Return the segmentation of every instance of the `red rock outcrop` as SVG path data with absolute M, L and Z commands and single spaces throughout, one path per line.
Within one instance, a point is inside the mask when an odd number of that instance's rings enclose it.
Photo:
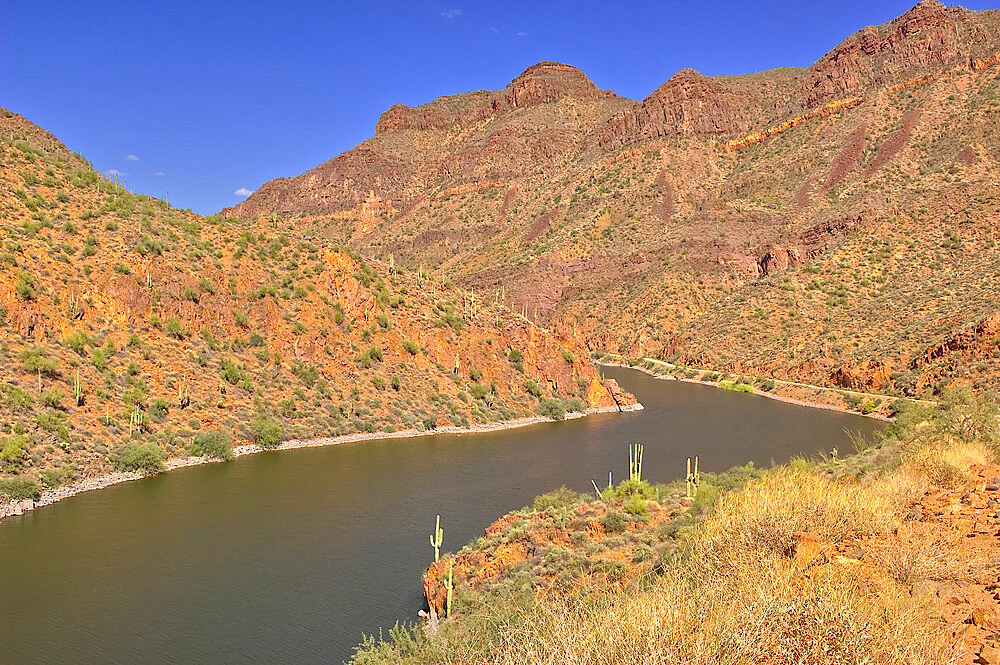
M 376 125 L 376 136 L 401 129 L 452 129 L 517 109 L 555 101 L 568 96 L 583 100 L 605 97 L 618 97 L 613 92 L 601 90 L 578 68 L 565 64 L 553 62 L 540 62 L 530 67 L 517 77 L 503 90 L 495 92 L 481 91 L 450 97 L 444 97 L 419 107 L 410 107 L 400 104 L 395 105 L 383 114 Z
M 965 19 L 969 11 L 959 7 L 946 7 L 936 0 L 921 0 L 916 6 L 887 24 L 880 26 L 869 26 L 853 34 L 816 62 L 811 68 L 803 89 L 806 104 L 812 106 L 824 103 L 834 98 L 847 96 L 875 85 L 883 85 L 904 74 L 922 69 L 963 63 L 958 24 Z

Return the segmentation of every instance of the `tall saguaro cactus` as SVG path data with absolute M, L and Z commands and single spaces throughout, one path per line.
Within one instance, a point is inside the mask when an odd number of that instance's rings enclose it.
M 453 561 L 449 559 L 449 570 L 446 585 L 447 592 L 446 601 L 446 616 L 451 616 L 452 608 L 452 601 L 454 585 L 453 578 Z
M 638 482 L 641 480 L 643 449 L 643 444 L 638 443 L 629 445 L 629 479 Z
M 692 472 L 692 462 L 691 457 L 687 458 L 687 467 L 686 482 L 687 490 L 686 494 L 687 498 L 692 498 L 696 496 L 698 487 L 700 480 L 700 474 L 698 468 L 699 458 L 695 455 L 693 470 Z
M 429 538 L 431 547 L 434 549 L 434 561 L 439 562 L 439 553 L 443 538 L 443 531 L 440 527 L 440 515 L 437 514 L 435 531 Z

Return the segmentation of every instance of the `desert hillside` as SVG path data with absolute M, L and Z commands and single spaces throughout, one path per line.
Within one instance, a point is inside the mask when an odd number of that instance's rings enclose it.
M 628 100 L 598 88 L 574 66 L 544 62 L 529 68 L 503 89 L 442 97 L 419 107 L 394 106 L 383 114 L 371 139 L 299 176 L 270 181 L 228 214 L 247 220 L 272 220 L 280 228 L 309 227 L 368 256 L 432 272 L 508 305 L 549 329 L 582 336 L 591 349 L 750 374 L 910 396 L 929 396 L 955 378 L 986 386 L 1000 382 L 997 336 L 998 215 L 1000 184 L 1000 10 L 973 11 L 924 0 L 889 24 L 862 28 L 808 66 L 713 78 L 684 68 L 641 101 Z
M 562 418 L 567 411 L 616 406 L 632 399 L 605 388 L 579 342 L 548 333 L 486 295 L 461 289 L 437 277 L 364 260 L 352 251 L 323 239 L 260 222 L 194 215 L 105 179 L 55 138 L 21 116 L 0 109 L 0 371 L 0 479 L 12 494 L 26 495 L 36 481 L 52 486 L 118 469 L 157 468 L 164 458 L 194 455 L 229 456 L 233 441 L 275 446 L 285 439 L 472 426 L 530 416 Z

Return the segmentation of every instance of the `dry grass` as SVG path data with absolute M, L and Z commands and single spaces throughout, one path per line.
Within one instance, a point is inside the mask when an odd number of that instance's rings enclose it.
M 939 665 L 953 661 L 956 649 L 927 595 L 911 594 L 912 585 L 922 580 L 967 580 L 981 564 L 957 534 L 953 539 L 926 524 L 902 521 L 908 505 L 934 481 L 967 478 L 973 466 L 994 460 L 990 448 L 976 444 L 925 445 L 897 470 L 858 481 L 836 481 L 812 471 L 780 469 L 749 482 L 741 492 L 721 497 L 714 513 L 694 532 L 683 556 L 643 587 L 599 596 L 551 597 L 542 602 L 519 604 L 512 597 L 468 607 L 457 622 L 446 622 L 437 637 L 423 642 L 385 644 L 360 656 L 358 663 L 411 662 L 468 662 L 507 665 L 678 665 L 816 665 L 879 664 Z M 803 568 L 789 555 L 798 531 L 809 531 L 826 544 L 862 542 L 866 550 L 862 562 L 834 556 L 830 562 Z
M 787 664 L 906 663 L 936 665 L 947 661 L 947 651 L 941 635 L 930 623 L 925 606 L 897 593 L 894 586 L 880 587 L 841 570 L 808 578 L 778 555 L 747 558 L 745 567 L 720 575 L 697 564 L 674 569 L 646 592 L 614 594 L 595 600 L 568 599 L 540 604 L 526 611 L 513 629 L 506 631 L 501 642 L 477 654 L 459 648 L 454 653 L 466 653 L 468 661 L 515 665 L 537 664 L 574 665 L 587 663 L 664 665 L 682 663 L 713 665 L 743 665 L 749 663 Z
M 858 483 L 830 481 L 812 472 L 781 468 L 758 480 L 749 482 L 741 492 L 725 496 L 719 501 L 715 515 L 705 523 L 697 550 L 699 557 L 720 560 L 744 557 L 747 552 L 788 553 L 793 545 L 795 532 L 810 532 L 825 541 L 834 541 L 888 531 L 898 523 L 903 499 L 893 486 L 881 484 L 862 485 Z

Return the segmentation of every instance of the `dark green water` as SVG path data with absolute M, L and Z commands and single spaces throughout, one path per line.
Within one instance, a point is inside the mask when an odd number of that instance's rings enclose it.
M 362 635 L 414 616 L 423 603 L 419 576 L 432 554 L 428 541 L 436 513 L 441 513 L 445 551 L 458 550 L 504 512 L 526 505 L 535 495 L 563 484 L 585 491 L 614 471 L 616 482 L 627 473 L 627 443 L 645 443 L 644 478 L 661 482 L 683 475 L 686 455 L 699 454 L 703 470 L 720 470 L 752 460 L 761 465 L 848 444 L 844 429 L 872 432 L 879 424 L 859 417 L 794 406 L 759 397 L 685 383 L 657 380 L 633 370 L 606 368 L 605 373 L 636 394 L 647 408 L 638 413 L 606 414 L 502 432 L 375 441 L 255 455 L 229 463 L 194 467 L 89 493 L 0 522 L 0 663 L 337 663 L 349 657 Z

